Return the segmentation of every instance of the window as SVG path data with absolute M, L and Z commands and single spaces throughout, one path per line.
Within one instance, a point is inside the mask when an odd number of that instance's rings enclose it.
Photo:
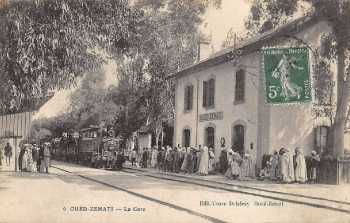
M 320 154 L 324 152 L 326 150 L 328 142 L 328 133 L 329 127 L 327 126 L 320 126 L 316 128 L 315 129 L 315 147 L 318 153 Z
M 232 145 L 234 150 L 238 152 L 242 155 L 243 155 L 244 151 L 244 144 L 245 138 L 244 131 L 244 126 L 239 124 L 233 127 L 232 136 Z
M 187 86 L 185 87 L 184 102 L 184 109 L 185 111 L 189 111 L 192 110 L 193 106 L 193 85 L 189 85 L 191 86 Z
M 208 89 L 208 83 L 209 82 L 205 81 L 203 83 L 203 100 L 202 98 L 203 102 L 203 107 L 207 107 L 207 101 L 208 95 L 207 97 Z
M 184 129 L 183 132 L 183 146 L 188 147 L 190 146 L 190 138 L 191 134 L 190 133 L 190 129 Z
M 215 81 L 214 79 L 210 79 L 208 83 L 209 83 L 208 86 L 209 90 L 208 88 L 208 107 L 214 107 L 215 90 Z
M 235 92 L 235 102 L 242 102 L 244 101 L 245 93 L 245 74 L 244 70 L 240 70 L 236 72 Z
M 215 103 L 215 79 L 211 79 L 207 81 L 204 81 L 203 84 L 203 107 L 208 108 L 213 108 Z
M 214 127 L 207 127 L 205 131 L 206 137 L 206 142 L 205 144 L 209 147 L 210 147 L 214 148 L 215 142 L 215 131 Z

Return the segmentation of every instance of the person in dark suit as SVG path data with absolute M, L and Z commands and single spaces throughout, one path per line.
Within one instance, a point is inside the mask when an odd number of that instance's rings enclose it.
M 145 148 L 143 149 L 142 160 L 142 168 L 147 168 L 148 154 L 147 148 Z
M 22 161 L 25 150 L 25 149 L 24 145 L 21 149 L 20 154 L 19 152 L 18 162 L 19 170 L 22 170 Z
M 44 155 L 44 149 L 42 145 L 40 145 L 39 150 L 39 159 L 37 164 L 39 167 L 39 172 L 43 172 L 43 169 L 41 167 L 42 161 L 43 163 Z
M 6 163 L 8 167 L 9 166 L 11 165 L 12 149 L 12 148 L 9 143 L 7 143 L 4 149 L 4 154 L 6 159 Z
M 223 147 L 221 151 L 219 159 L 220 165 L 220 172 L 223 174 L 225 174 L 226 170 L 227 172 L 228 166 L 227 151 L 225 147 Z
M 40 165 L 38 165 L 39 161 L 39 149 L 36 144 L 33 144 L 32 155 L 34 165 L 36 168 L 38 173 L 39 171 L 40 173 Z
M 187 173 L 192 174 L 194 171 L 195 164 L 194 161 L 196 159 L 195 156 L 196 152 L 194 148 L 192 147 L 189 154 L 187 156 Z

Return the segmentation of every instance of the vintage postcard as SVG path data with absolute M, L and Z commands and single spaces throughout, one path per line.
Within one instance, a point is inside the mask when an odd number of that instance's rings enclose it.
M 203 222 L 226 223 L 350 223 L 350 0 L 117 0 L 0 0 L 0 223 L 199 223 Z

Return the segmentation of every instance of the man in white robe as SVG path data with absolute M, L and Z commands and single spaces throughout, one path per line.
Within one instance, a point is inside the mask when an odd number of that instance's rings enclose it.
M 295 180 L 294 162 L 293 158 L 293 154 L 291 154 L 288 150 L 289 155 L 288 170 L 288 176 L 289 180 L 287 181 L 291 182 L 294 182 Z
M 296 148 L 296 156 L 295 163 L 296 161 L 295 176 L 295 180 L 300 183 L 305 183 L 307 180 L 307 172 L 305 158 L 302 150 L 300 149 L 302 148 Z
M 180 169 L 182 170 L 180 171 L 187 172 L 187 164 L 188 162 L 187 157 L 190 152 L 190 148 L 188 146 L 187 148 L 185 147 L 183 148 L 184 152 L 184 158 Z
M 208 147 L 206 146 L 204 146 L 200 154 L 201 154 L 200 161 L 199 165 L 198 172 L 200 175 L 208 175 L 209 156 Z
M 295 177 L 294 174 L 293 156 L 290 153 L 288 149 L 284 149 L 284 152 L 282 156 L 281 157 L 281 168 L 282 182 L 286 183 L 290 183 L 293 182 Z
M 158 151 L 157 147 L 154 147 L 152 151 L 151 162 L 151 167 L 154 168 L 157 166 L 157 159 Z
M 211 173 L 215 171 L 215 154 L 213 148 L 209 148 L 209 167 L 208 172 Z
M 29 156 L 28 148 L 26 145 L 24 148 L 24 151 L 21 162 L 22 162 L 21 165 L 22 171 L 28 171 L 29 169 L 28 159 L 29 160 L 28 154 Z
M 252 158 L 250 154 L 249 153 L 245 153 L 242 160 L 241 167 L 241 172 L 240 179 L 245 179 L 254 178 L 255 176 L 255 166 L 253 164 Z

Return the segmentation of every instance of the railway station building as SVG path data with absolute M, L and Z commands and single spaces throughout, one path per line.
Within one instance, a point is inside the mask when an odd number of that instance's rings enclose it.
M 272 153 L 283 147 L 293 150 L 297 147 L 301 147 L 308 156 L 313 149 L 321 152 L 325 149 L 327 142 L 328 129 L 330 124 L 329 118 L 316 116 L 315 109 L 321 109 L 315 96 L 314 78 L 317 74 L 312 66 L 317 63 L 317 53 L 322 46 L 322 39 L 325 34 L 332 32 L 332 28 L 324 19 L 306 16 L 266 32 L 235 46 L 223 50 L 176 73 L 169 75 L 175 82 L 175 110 L 174 133 L 174 145 L 179 144 L 185 146 L 205 145 L 214 147 L 216 160 L 219 159 L 221 143 L 225 140 L 226 148 L 233 146 L 236 151 L 250 153 L 256 165 L 260 168 L 263 155 Z M 303 69 L 308 76 L 304 81 L 304 86 L 294 88 L 282 83 L 281 70 L 275 78 L 267 79 L 265 73 L 269 71 L 265 60 L 269 54 L 280 54 L 281 58 L 289 52 L 302 51 L 306 57 Z M 295 61 L 297 65 L 299 58 L 289 59 L 286 60 L 291 66 Z M 277 96 L 281 96 L 282 103 L 270 100 Z M 274 69 L 281 69 L 281 61 L 276 61 Z M 281 81 L 279 88 L 270 84 L 275 81 Z M 300 95 L 292 91 L 300 89 Z M 291 100 L 286 94 L 291 94 Z M 287 74 L 286 80 L 290 79 Z M 333 63 L 332 67 L 336 68 Z

